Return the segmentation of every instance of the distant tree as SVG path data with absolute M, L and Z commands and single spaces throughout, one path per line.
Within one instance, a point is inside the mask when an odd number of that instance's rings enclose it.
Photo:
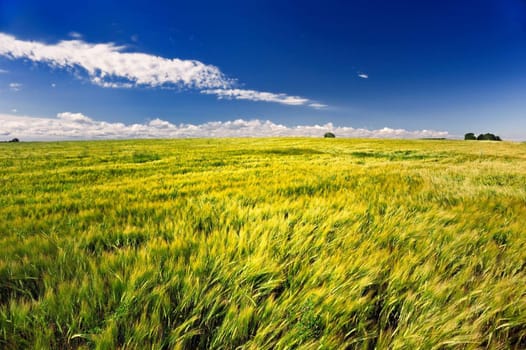
M 483 140 L 498 141 L 502 141 L 502 139 L 498 136 L 495 135 L 491 133 L 480 134 L 477 136 L 473 133 L 466 133 L 464 136 L 464 140 Z
M 477 138 L 477 140 L 484 140 L 497 141 L 501 141 L 501 139 L 500 137 L 495 135 L 491 133 L 486 133 L 484 134 L 480 134 Z
M 324 134 L 324 138 L 335 138 L 335 134 L 331 132 L 328 132 Z
M 19 139 L 18 138 L 14 138 L 9 141 L 10 142 L 19 142 Z

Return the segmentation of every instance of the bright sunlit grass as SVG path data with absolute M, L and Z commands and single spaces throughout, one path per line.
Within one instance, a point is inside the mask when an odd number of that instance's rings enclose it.
M 526 144 L 500 142 L 303 139 L 276 139 L 157 140 L 0 144 L 0 348 L 196 349 L 260 349 L 293 348 L 355 349 L 526 348 Z

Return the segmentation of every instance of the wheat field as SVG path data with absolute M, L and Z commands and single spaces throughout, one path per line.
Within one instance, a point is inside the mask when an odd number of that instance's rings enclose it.
M 213 139 L 0 143 L 0 349 L 460 349 L 526 349 L 526 143 L 468 141 L 272 138 L 268 139 Z

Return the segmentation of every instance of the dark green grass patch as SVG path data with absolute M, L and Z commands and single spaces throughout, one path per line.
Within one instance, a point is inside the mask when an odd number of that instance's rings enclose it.
M 354 157 L 359 158 L 385 159 L 391 161 L 414 160 L 419 160 L 435 158 L 439 156 L 435 155 L 424 154 L 417 151 L 411 150 L 398 150 L 400 151 L 386 152 L 362 151 L 357 151 L 349 153 Z
M 139 152 L 134 152 L 132 155 L 131 159 L 133 163 L 144 163 L 156 161 L 161 159 L 160 155 L 156 154 L 157 153 Z

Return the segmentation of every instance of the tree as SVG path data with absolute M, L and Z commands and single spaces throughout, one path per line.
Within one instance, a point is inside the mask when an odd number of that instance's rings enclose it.
M 500 137 L 495 135 L 491 133 L 487 133 L 483 134 L 480 134 L 477 138 L 477 140 L 484 140 L 499 141 L 500 139 Z
M 328 132 L 324 134 L 324 138 L 335 138 L 335 134 L 331 132 Z
M 9 141 L 10 142 L 19 142 L 19 139 L 18 138 L 14 138 Z
M 502 139 L 498 136 L 495 135 L 491 133 L 480 134 L 477 136 L 476 137 L 474 133 L 466 133 L 464 137 L 464 140 L 483 140 L 498 141 L 502 141 Z

